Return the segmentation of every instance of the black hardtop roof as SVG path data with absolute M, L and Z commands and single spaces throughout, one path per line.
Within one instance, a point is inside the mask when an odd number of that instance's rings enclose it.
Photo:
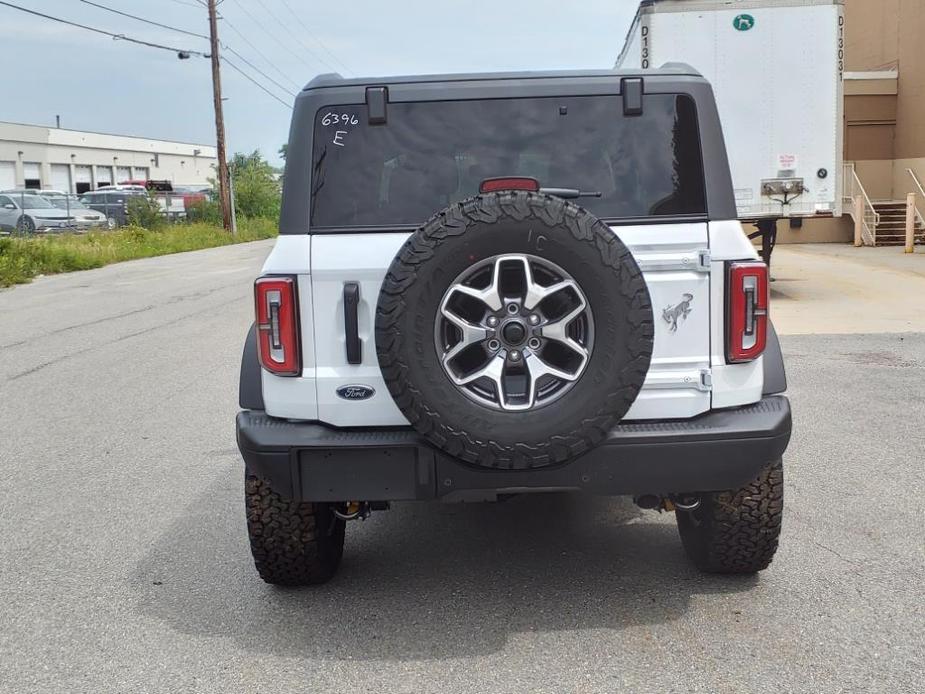
M 517 81 L 534 79 L 557 80 L 608 79 L 616 81 L 628 77 L 641 77 L 647 80 L 684 77 L 703 79 L 700 73 L 690 66 L 682 63 L 668 63 L 657 69 L 640 70 L 630 69 L 596 69 L 465 73 L 345 78 L 338 73 L 319 74 L 304 87 L 303 91 L 332 87 L 369 86 L 385 86 L 403 84 L 502 81 L 506 80 Z
M 299 94 L 295 100 L 290 132 L 280 220 L 280 234 L 316 233 L 315 229 L 310 229 L 313 149 L 316 118 L 321 109 L 347 105 L 371 104 L 370 99 L 381 99 L 385 91 L 385 104 L 457 101 L 487 99 L 540 98 L 570 96 L 618 96 L 623 94 L 625 78 L 643 79 L 643 95 L 684 94 L 692 98 L 696 104 L 705 174 L 709 219 L 735 219 L 735 203 L 721 126 L 712 89 L 706 79 L 692 67 L 679 63 L 668 63 L 658 69 L 640 70 L 612 69 L 445 74 L 435 75 L 387 76 L 345 79 L 338 74 L 317 75 Z

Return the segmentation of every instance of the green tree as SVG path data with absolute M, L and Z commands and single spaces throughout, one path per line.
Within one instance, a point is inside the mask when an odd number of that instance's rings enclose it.
M 288 148 L 288 143 L 283 143 L 280 147 L 278 151 L 279 156 L 281 157 L 284 162 L 287 160 Z
M 277 172 L 262 156 L 258 149 L 250 154 L 236 153 L 229 162 L 229 169 L 233 184 L 236 213 L 245 217 L 265 217 L 275 219 L 279 218 L 281 191 Z

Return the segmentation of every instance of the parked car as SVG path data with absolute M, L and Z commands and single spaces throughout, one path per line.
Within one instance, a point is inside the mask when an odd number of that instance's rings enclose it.
M 20 191 L 12 193 L 0 193 L 0 230 L 25 234 L 40 232 L 65 230 L 73 224 L 74 218 L 68 215 L 66 211 L 57 208 L 45 198 L 37 194 Z
M 100 211 L 93 210 L 83 204 L 76 195 L 54 192 L 42 195 L 57 208 L 65 211 L 74 218 L 74 228 L 79 231 L 84 231 L 96 228 L 106 228 L 111 229 L 116 226 L 115 220 Z
M 146 196 L 145 189 L 138 190 L 133 189 L 102 189 L 83 194 L 80 198 L 80 203 L 92 210 L 102 213 L 113 222 L 112 226 L 122 226 L 128 223 L 128 200 L 133 196 Z
M 682 544 L 693 564 L 707 572 L 750 574 L 767 568 L 777 550 L 783 510 L 783 455 L 791 436 L 791 413 L 781 352 L 769 316 L 768 271 L 737 220 L 736 203 L 720 120 L 709 82 L 689 66 L 676 64 L 657 70 L 344 79 L 328 75 L 313 80 L 295 100 L 278 240 L 254 285 L 256 319 L 244 345 L 236 439 L 245 463 L 245 515 L 256 569 L 267 583 L 297 585 L 325 582 L 342 560 L 346 521 L 363 518 L 397 500 L 492 501 L 523 493 L 562 492 L 632 496 L 639 507 L 675 513 Z
M 123 191 L 146 192 L 148 189 L 143 185 L 133 183 L 125 184 L 113 184 L 100 186 L 96 189 L 99 191 Z
M 131 180 L 107 186 L 101 186 L 97 191 L 109 191 L 116 190 L 121 191 L 143 193 L 150 195 L 160 206 L 162 214 L 169 219 L 185 218 L 187 206 L 195 202 L 206 199 L 203 194 L 188 194 L 175 189 L 170 181 L 164 180 L 151 180 L 147 181 Z
M 139 186 L 144 188 L 149 191 L 156 192 L 173 192 L 174 188 L 172 182 L 168 180 L 132 179 L 119 182 L 122 187 L 135 186 Z
M 213 195 L 213 190 L 210 186 L 196 185 L 177 185 L 173 187 L 174 192 L 182 194 L 185 208 L 189 208 L 192 205 L 211 200 Z

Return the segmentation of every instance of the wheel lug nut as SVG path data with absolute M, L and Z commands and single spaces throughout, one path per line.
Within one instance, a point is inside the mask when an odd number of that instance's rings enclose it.
M 528 341 L 528 345 L 531 349 L 535 349 L 534 350 L 539 348 L 541 343 L 539 339 L 535 337 L 533 337 Z
M 514 315 L 518 313 L 519 311 L 519 306 L 516 304 L 512 303 L 507 306 L 507 311 L 510 315 Z
M 539 316 L 535 314 L 531 314 L 528 319 L 530 324 L 534 326 L 539 324 L 540 320 Z
M 521 354 L 519 350 L 512 350 L 509 354 L 511 360 L 514 361 L 519 361 L 521 357 Z
M 490 339 L 487 344 L 489 351 L 498 351 L 500 348 L 500 342 L 496 339 Z
M 487 322 L 488 326 L 492 327 L 496 327 L 498 325 L 499 321 L 497 317 L 495 316 L 489 316 L 487 320 Z

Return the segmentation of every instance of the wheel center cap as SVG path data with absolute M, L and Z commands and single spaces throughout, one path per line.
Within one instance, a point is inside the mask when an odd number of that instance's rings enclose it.
M 519 345 L 523 342 L 526 337 L 526 330 L 523 324 L 518 321 L 510 321 L 502 329 L 502 336 L 507 343 L 514 346 Z

